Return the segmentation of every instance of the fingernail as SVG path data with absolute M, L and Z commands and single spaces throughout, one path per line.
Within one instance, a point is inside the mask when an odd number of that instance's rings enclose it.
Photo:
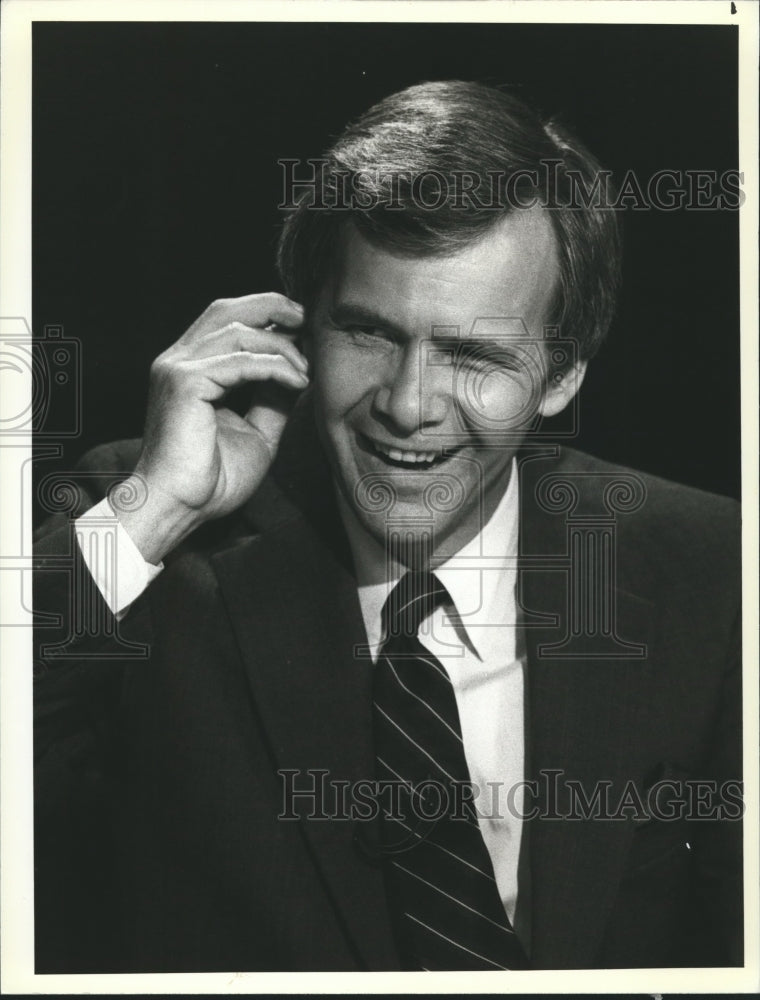
M 304 373 L 308 371 L 309 367 L 309 364 L 307 359 L 301 355 L 297 355 L 296 361 L 298 366 Z

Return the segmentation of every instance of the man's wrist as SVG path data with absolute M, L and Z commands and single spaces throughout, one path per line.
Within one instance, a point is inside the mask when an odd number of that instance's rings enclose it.
M 157 485 L 148 483 L 143 477 L 135 475 L 121 484 L 120 490 L 131 496 L 140 496 L 142 503 L 120 505 L 118 493 L 112 496 L 111 503 L 120 523 L 146 562 L 156 565 L 202 522 L 197 511 L 187 507 L 165 492 Z

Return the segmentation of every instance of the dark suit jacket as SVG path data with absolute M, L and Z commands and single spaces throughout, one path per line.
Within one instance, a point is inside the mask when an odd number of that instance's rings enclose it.
M 371 665 L 353 652 L 365 639 L 347 544 L 335 511 L 323 460 L 307 419 L 290 425 L 272 476 L 237 515 L 203 527 L 166 560 L 166 568 L 117 627 L 91 587 L 65 518 L 53 518 L 40 535 L 36 610 L 59 615 L 59 626 L 38 629 L 36 660 L 36 879 L 37 971 L 389 970 L 398 967 L 381 873 L 356 849 L 356 824 L 340 820 L 283 820 L 283 781 L 277 769 L 327 770 L 332 780 L 355 781 L 372 775 Z M 739 600 L 737 516 L 733 502 L 603 463 L 568 448 L 521 456 L 520 592 L 528 651 L 526 717 L 528 776 L 560 771 L 555 802 L 543 777 L 535 798 L 543 817 L 527 822 L 533 968 L 741 964 L 741 824 L 717 819 L 663 821 L 630 807 L 623 818 L 567 818 L 567 780 L 580 782 L 587 797 L 604 781 L 617 797 L 632 786 L 641 795 L 660 778 L 724 781 L 741 777 L 740 674 L 736 652 Z M 135 441 L 94 450 L 83 464 L 81 510 L 115 477 L 128 473 L 138 452 Z M 601 545 L 616 585 L 610 610 L 591 623 L 576 602 L 597 559 L 593 545 Z M 78 629 L 76 615 L 87 600 L 99 626 Z M 644 486 L 643 502 L 624 491 L 637 481 Z M 71 602 L 71 579 L 78 579 L 78 611 Z M 606 494 L 603 487 L 622 479 L 629 486 Z

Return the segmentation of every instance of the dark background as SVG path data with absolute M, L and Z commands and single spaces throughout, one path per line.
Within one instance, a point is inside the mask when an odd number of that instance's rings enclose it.
M 618 179 L 631 168 L 644 180 L 657 170 L 731 169 L 737 164 L 737 32 L 731 27 L 674 26 L 395 24 L 37 23 L 33 35 L 33 221 L 34 331 L 55 323 L 81 342 L 82 432 L 63 440 L 63 456 L 38 462 L 39 473 L 64 470 L 93 444 L 141 434 L 149 364 L 214 299 L 280 287 L 273 266 L 281 183 L 277 158 L 317 156 L 348 120 L 396 89 L 427 79 L 461 78 L 514 86 L 544 112 L 562 115 Z M 738 296 L 738 213 L 729 211 L 628 211 L 623 216 L 626 244 L 624 293 L 610 340 L 591 367 L 581 395 L 579 446 L 606 458 L 713 491 L 738 496 L 740 444 Z

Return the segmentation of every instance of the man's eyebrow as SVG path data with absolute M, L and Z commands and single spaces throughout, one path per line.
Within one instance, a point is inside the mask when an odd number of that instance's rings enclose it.
M 376 327 L 399 333 L 403 332 L 380 313 L 360 304 L 347 302 L 345 303 L 337 303 L 330 308 L 329 316 L 332 321 L 341 324 L 354 324 Z
M 460 338 L 449 336 L 432 336 L 431 343 L 442 349 L 454 350 L 460 353 L 470 354 L 479 351 L 488 352 L 488 351 L 508 353 L 512 354 L 521 353 L 521 346 L 524 342 L 523 338 L 517 341 L 513 338 L 496 339 L 490 338 Z

